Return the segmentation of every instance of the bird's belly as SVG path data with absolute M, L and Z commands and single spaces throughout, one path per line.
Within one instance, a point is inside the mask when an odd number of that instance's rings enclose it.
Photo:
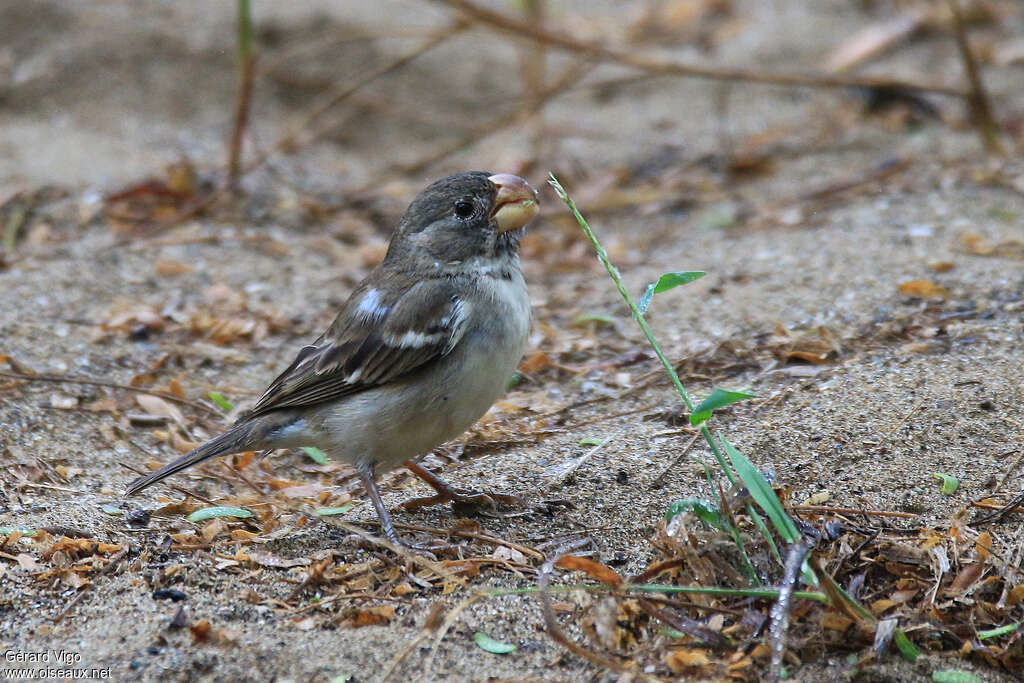
M 321 421 L 322 449 L 332 457 L 352 463 L 374 462 L 378 473 L 390 470 L 407 460 L 421 456 L 465 431 L 482 416 L 505 390 L 524 351 L 528 330 L 528 316 L 524 324 L 517 326 L 498 324 L 487 331 L 468 332 L 447 358 L 451 362 L 437 363 L 403 380 L 353 395 L 339 406 L 326 407 Z M 504 321 L 508 316 L 495 316 Z

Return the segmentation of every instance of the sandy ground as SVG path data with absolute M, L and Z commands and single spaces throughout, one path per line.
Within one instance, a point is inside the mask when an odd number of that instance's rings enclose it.
M 540 188 L 550 169 L 564 177 L 635 292 L 667 270 L 706 270 L 707 278 L 655 299 L 650 322 L 671 359 L 691 358 L 682 380 L 697 397 L 720 385 L 757 394 L 716 418 L 714 427 L 789 490 L 791 500 L 916 513 L 890 526 L 946 528 L 975 498 L 1020 491 L 1021 385 L 1024 374 L 1024 270 L 1012 247 L 986 256 L 970 252 L 972 234 L 994 245 L 1024 242 L 1024 202 L 1012 163 L 997 172 L 970 129 L 927 120 L 909 129 L 884 116 L 855 115 L 862 103 L 850 92 L 736 85 L 729 90 L 727 123 L 716 112 L 724 90 L 717 84 L 660 78 L 600 91 L 578 89 L 550 103 L 544 119 L 552 135 L 527 177 Z M 365 89 L 322 140 L 244 181 L 253 198 L 217 221 L 194 220 L 156 237 L 133 240 L 96 216 L 100 196 L 153 175 L 185 155 L 202 168 L 221 163 L 234 89 L 230 8 L 199 3 L 7 3 L 0 16 L 0 195 L 49 184 L 67 195 L 46 205 L 0 272 L 0 355 L 41 374 L 86 376 L 124 384 L 161 362 L 153 387 L 178 379 L 190 400 L 216 390 L 238 402 L 252 399 L 305 341 L 315 336 L 381 252 L 389 226 L 418 188 L 435 176 L 467 168 L 515 170 L 532 154 L 523 128 L 516 126 L 419 173 L 349 196 L 392 168 L 451 143 L 460 131 L 515 108 L 519 96 L 515 46 L 483 30 L 467 33 Z M 97 575 L 79 599 L 67 584 L 38 582 L 15 562 L 0 564 L 0 650 L 68 650 L 82 656 L 75 666 L 107 668 L 113 680 L 375 680 L 403 648 L 391 680 L 617 680 L 547 638 L 536 595 L 489 598 L 465 607 L 435 650 L 432 638 L 415 641 L 436 604 L 448 610 L 479 589 L 535 586 L 535 576 L 494 569 L 448 595 L 432 589 L 392 603 L 390 624 L 355 628 L 339 626 L 337 607 L 285 609 L 305 568 L 243 568 L 219 562 L 239 549 L 229 541 L 203 552 L 166 551 L 165 535 L 192 528 L 180 518 L 157 516 L 141 531 L 104 512 L 134 475 L 119 464 L 167 460 L 177 453 L 153 428 L 125 420 L 141 411 L 128 391 L 95 386 L 33 382 L 0 386 L 0 526 L 71 527 L 132 548 L 121 571 Z M 678 431 L 682 405 L 665 381 L 644 384 L 658 368 L 617 294 L 547 187 L 544 216 L 523 248 L 536 319 L 530 355 L 542 350 L 567 369 L 546 368 L 512 390 L 489 424 L 429 461 L 455 483 L 520 493 L 530 514 L 474 517 L 485 533 L 532 547 L 551 539 L 589 538 L 600 559 L 627 575 L 659 557 L 651 544 L 671 500 L 709 495 L 700 473 L 711 454 L 698 447 L 661 477 L 686 440 Z M 264 149 L 312 105 L 317 82 L 346 81 L 412 48 L 421 37 L 329 44 L 324 37 L 358 31 L 420 31 L 444 24 L 449 14 L 433 3 L 338 3 L 256 6 L 260 34 L 268 48 L 253 107 L 253 140 Z M 809 68 L 870 17 L 846 3 L 738 3 L 749 20 L 710 57 L 719 62 Z M 263 322 L 265 334 L 220 346 L 183 327 L 136 335 L 111 320 L 142 309 L 168 316 L 206 310 Z M 320 557 L 328 549 L 352 565 L 376 557 L 341 530 L 313 522 L 260 546 L 280 558 Z M 914 41 L 874 70 L 955 79 L 960 70 L 952 42 L 939 34 Z M 1010 680 L 1009 675 L 949 656 L 925 656 L 912 666 L 892 656 L 864 668 L 871 680 L 928 680 L 937 668 L 971 669 L 984 680 Z M 621 177 L 682 171 L 653 204 L 600 210 Z M 835 356 L 823 366 L 779 362 L 779 328 L 813 336 L 821 326 L 834 342 Z M 772 168 L 730 179 L 720 169 L 725 139 L 738 147 L 759 139 Z M 159 586 L 184 591 L 190 624 L 205 618 L 231 642 L 205 642 L 171 623 L 180 605 L 152 597 Z M 990 83 L 1000 111 L 1021 111 L 1020 65 L 991 68 Z M 835 680 L 856 665 L 845 653 L 790 669 L 800 680 Z M 590 450 L 583 439 L 609 439 L 565 485 L 550 485 L 559 465 Z M 446 528 L 456 523 L 450 509 L 395 514 L 400 523 Z M 310 462 L 294 452 L 272 457 L 278 477 L 303 482 Z M 398 472 L 383 479 L 391 507 L 423 489 Z M 949 290 L 933 302 L 899 294 L 899 285 L 922 278 Z M 472 640 L 477 630 L 520 647 L 506 657 L 485 653 Z M 216 498 L 228 484 L 197 474 L 176 481 Z M 188 412 L 192 436 L 215 431 L 226 419 Z M 941 494 L 933 472 L 951 473 L 961 481 L 957 495 Z M 532 415 L 570 407 L 542 436 Z M 998 539 L 1020 537 L 1020 521 L 986 526 Z M 156 510 L 167 489 L 148 491 L 132 505 Z M 580 314 L 613 315 L 612 324 L 573 324 Z M 324 220 L 311 219 L 310 196 L 333 208 Z M 65 473 L 64 480 L 24 478 L 31 468 Z M 935 99 L 949 120 L 963 117 L 958 105 Z M 114 414 L 86 408 L 109 397 L 118 403 Z M 373 521 L 372 509 L 359 504 L 348 519 Z M 589 19 L 597 27 L 616 9 L 602 5 Z M 189 271 L 171 275 L 157 263 L 187 263 Z M 880 167 L 895 160 L 902 170 L 872 180 Z M 604 66 L 589 77 L 609 78 L 629 72 Z M 696 49 L 675 45 L 676 56 L 694 57 Z M 1022 34 L 1010 24 L 996 38 Z M 542 505 L 557 498 L 574 507 Z

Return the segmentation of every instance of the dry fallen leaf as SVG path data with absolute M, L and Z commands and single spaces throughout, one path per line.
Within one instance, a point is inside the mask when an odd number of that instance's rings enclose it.
M 608 567 L 592 560 L 586 558 L 570 555 L 561 558 L 556 562 L 556 566 L 570 570 L 582 571 L 592 578 L 606 585 L 615 587 L 622 584 L 622 579 L 620 575 Z
M 154 265 L 154 269 L 157 275 L 165 277 L 174 276 L 190 273 L 194 271 L 194 267 L 185 263 L 168 259 L 157 260 Z
M 898 290 L 901 295 L 925 299 L 945 299 L 949 297 L 950 293 L 947 289 L 939 285 L 928 280 L 920 279 L 909 281 L 902 283 L 898 286 Z
M 665 662 L 675 675 L 680 675 L 688 673 L 693 673 L 693 669 L 707 666 L 711 661 L 707 653 L 702 650 L 675 650 L 666 655 Z
M 1016 240 L 1008 240 L 998 243 L 994 243 L 989 239 L 977 233 L 967 233 L 961 235 L 959 239 L 959 250 L 974 255 L 1020 260 L 1024 260 L 1024 242 Z
M 182 413 L 173 405 L 161 397 L 148 394 L 136 394 L 136 401 L 145 412 L 151 415 L 168 418 L 180 425 L 184 427 L 184 419 Z

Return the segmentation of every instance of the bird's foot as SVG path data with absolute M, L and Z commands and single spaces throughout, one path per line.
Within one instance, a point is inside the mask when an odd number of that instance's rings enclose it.
M 456 511 L 461 507 L 497 507 L 499 503 L 514 506 L 523 506 L 526 502 L 517 496 L 490 491 L 480 491 L 453 487 L 435 474 L 412 462 L 406 462 L 405 466 L 434 489 L 436 493 L 432 496 L 411 499 L 398 506 L 407 511 L 415 510 L 425 507 L 450 503 Z
M 415 510 L 426 507 L 450 503 L 455 510 L 461 507 L 496 507 L 500 504 L 519 506 L 524 505 L 524 500 L 517 496 L 490 491 L 483 491 L 448 487 L 432 496 L 416 498 L 401 503 L 399 507 L 407 511 Z

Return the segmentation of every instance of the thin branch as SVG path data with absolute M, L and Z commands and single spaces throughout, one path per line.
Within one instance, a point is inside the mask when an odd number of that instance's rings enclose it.
M 566 93 L 569 86 L 581 79 L 593 66 L 588 59 L 582 59 L 569 65 L 552 85 L 530 95 L 524 107 L 520 108 L 483 125 L 477 127 L 452 144 L 419 160 L 400 166 L 395 170 L 402 174 L 417 173 L 464 149 L 468 148 L 486 138 L 535 114 L 552 99 Z
M 253 31 L 250 0 L 238 0 L 238 42 L 240 79 L 233 130 L 229 147 L 228 172 L 228 181 L 231 186 L 236 186 L 240 173 L 240 160 L 243 137 L 249 114 L 255 70 L 256 57 L 253 51 Z
M 69 376 L 38 374 L 32 374 L 4 371 L 0 371 L 0 376 L 30 382 L 66 383 L 114 388 L 141 394 L 153 395 L 175 403 L 188 406 L 215 416 L 222 417 L 219 412 L 201 403 L 182 398 L 167 392 L 142 388 L 124 384 L 95 379 Z
M 323 130 L 316 132 L 300 143 L 299 138 L 303 132 L 311 128 L 328 112 L 370 83 L 403 67 L 429 51 L 458 35 L 468 27 L 467 23 L 460 20 L 436 32 L 414 49 L 380 68 L 370 72 L 354 83 L 334 90 L 299 123 L 292 127 L 291 131 L 280 137 L 262 157 L 245 169 L 248 172 L 263 164 L 270 155 L 285 151 L 292 151 L 313 141 L 323 134 Z
M 562 548 L 560 552 L 556 554 L 542 565 L 539 575 L 537 588 L 541 602 L 544 621 L 547 633 L 554 641 L 581 658 L 598 666 L 620 672 L 631 671 L 635 669 L 635 663 L 611 658 L 583 647 L 568 637 L 560 627 L 554 615 L 549 589 L 550 577 L 553 571 L 555 563 L 562 557 L 580 546 L 586 541 L 575 541 Z
M 993 115 L 990 99 L 981 77 L 980 71 L 969 43 L 964 19 L 960 7 L 959 0 L 946 0 L 951 13 L 954 33 L 969 84 L 969 91 L 965 97 L 974 123 L 978 128 L 984 146 L 989 153 L 1004 156 L 1005 152 L 1000 137 L 1000 128 Z
M 840 88 L 852 87 L 898 89 L 932 93 L 963 98 L 967 96 L 960 88 L 936 83 L 925 83 L 892 78 L 808 73 L 801 74 L 758 71 L 750 69 L 702 66 L 663 59 L 605 45 L 597 42 L 574 39 L 563 33 L 535 26 L 500 13 L 486 9 L 466 0 L 433 0 L 461 11 L 468 18 L 497 30 L 539 43 L 575 52 L 582 52 L 604 60 L 654 73 L 706 79 L 797 86 Z

